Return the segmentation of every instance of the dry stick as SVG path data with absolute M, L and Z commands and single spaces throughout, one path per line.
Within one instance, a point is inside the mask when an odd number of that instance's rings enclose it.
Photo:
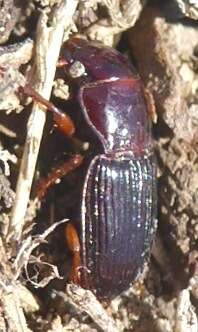
M 16 287 L 11 287 L 11 285 L 9 291 L 3 293 L 1 300 L 2 301 L 2 305 L 8 326 L 9 326 L 9 331 L 14 332 L 30 332 L 33 330 L 30 330 L 27 326 L 26 320 L 23 311 L 18 294 L 17 289 Z M 15 294 L 15 296 L 12 295 Z
M 6 322 L 7 330 L 11 332 L 32 332 L 28 329 L 25 317 L 19 296 L 18 289 L 18 285 L 14 282 L 11 281 L 14 279 L 11 267 L 8 261 L 5 248 L 4 247 L 4 243 L 0 236 L 0 249 L 1 247 L 0 254 L 1 265 L 0 278 L 0 304 L 2 313 L 2 317 Z
M 174 332 L 197 332 L 198 330 L 198 321 L 195 309 L 192 305 L 190 299 L 190 290 L 188 289 L 183 289 L 178 296 L 177 306 L 176 311 L 176 316 L 175 323 Z
M 76 285 L 72 284 L 68 284 L 66 288 L 66 293 L 60 292 L 62 291 L 54 292 L 54 293 L 62 297 L 65 302 L 68 302 L 74 306 L 77 310 L 79 313 L 85 312 L 93 319 L 94 323 L 98 325 L 101 331 L 108 332 L 118 332 L 119 330 L 114 320 L 107 312 L 103 307 L 101 303 L 100 303 L 92 292 L 88 290 L 86 290 Z
M 36 88 L 37 92 L 47 99 L 49 99 L 56 69 L 56 65 L 58 58 L 65 27 L 68 33 L 72 22 L 72 18 L 75 12 L 79 0 L 64 0 L 54 13 L 52 26 L 47 28 L 47 15 L 42 15 L 37 33 L 37 71 L 36 75 L 37 81 Z M 8 237 L 20 241 L 24 224 L 24 219 L 29 199 L 31 187 L 41 140 L 46 116 L 44 109 L 40 105 L 35 104 L 28 122 L 27 135 L 16 190 L 16 200 L 12 211 L 12 215 Z

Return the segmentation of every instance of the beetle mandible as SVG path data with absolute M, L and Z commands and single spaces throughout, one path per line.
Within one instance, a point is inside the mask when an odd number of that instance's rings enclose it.
M 156 227 L 156 163 L 153 151 L 153 142 L 151 132 L 151 123 L 153 112 L 152 103 L 139 77 L 132 66 L 122 54 L 112 48 L 96 43 L 77 38 L 73 38 L 64 44 L 62 51 L 62 56 L 68 71 L 78 62 L 84 67 L 84 73 L 74 79 L 78 87 L 78 101 L 87 124 L 97 136 L 101 145 L 102 153 L 94 157 L 90 162 L 84 182 L 79 219 L 77 229 L 70 223 L 66 228 L 66 239 L 73 256 L 70 277 L 72 281 L 94 292 L 101 298 L 110 298 L 117 295 L 128 287 L 141 271 L 145 262 L 149 256 Z M 61 127 L 61 116 L 57 121 Z

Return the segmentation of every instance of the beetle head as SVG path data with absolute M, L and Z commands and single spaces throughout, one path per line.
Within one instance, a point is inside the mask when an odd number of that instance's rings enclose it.
M 83 39 L 77 38 L 72 38 L 66 42 L 63 47 L 63 56 L 66 61 L 71 65 L 76 62 L 80 62 L 84 66 L 86 75 L 88 79 L 88 81 L 95 82 L 99 80 L 112 80 L 124 78 L 136 78 L 137 76 L 135 71 L 128 62 L 127 58 L 115 50 L 109 47 L 105 47 L 105 46 L 98 42 L 89 42 Z

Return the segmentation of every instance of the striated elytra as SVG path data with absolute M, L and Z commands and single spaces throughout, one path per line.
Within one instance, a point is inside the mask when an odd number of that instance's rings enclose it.
M 153 142 L 151 132 L 151 115 L 150 105 L 140 78 L 124 56 L 115 50 L 97 43 L 90 43 L 77 37 L 66 42 L 63 48 L 63 56 L 69 66 L 78 63 L 82 64 L 84 71 L 82 75 L 74 78 L 78 86 L 78 98 L 80 106 L 87 124 L 99 138 L 102 152 L 91 160 L 84 182 L 79 220 L 79 226 L 77 231 L 78 241 L 78 249 L 72 248 L 74 255 L 79 255 L 78 259 L 73 261 L 71 280 L 77 282 L 85 288 L 94 291 L 99 298 L 112 298 L 129 287 L 141 271 L 149 256 L 156 227 L 156 163 L 153 151 Z

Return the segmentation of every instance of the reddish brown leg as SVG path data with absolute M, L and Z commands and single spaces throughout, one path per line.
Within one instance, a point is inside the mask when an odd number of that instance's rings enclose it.
M 65 233 L 66 243 L 68 247 L 71 252 L 72 256 L 72 267 L 69 276 L 69 280 L 76 284 L 79 284 L 80 282 L 79 268 L 81 264 L 80 253 L 80 244 L 77 232 L 73 225 L 70 223 L 69 222 L 65 228 Z
M 51 186 L 59 179 L 66 175 L 70 172 L 74 170 L 79 166 L 81 165 L 83 158 L 82 156 L 77 154 L 77 155 L 72 156 L 70 159 L 61 165 L 57 166 L 58 167 L 53 168 L 46 178 L 39 180 L 37 185 L 36 186 L 36 196 L 40 199 L 42 199 L 46 193 L 47 189 Z
M 50 102 L 44 98 L 38 93 L 30 86 L 29 85 L 25 85 L 24 87 L 19 88 L 19 90 L 20 90 L 27 95 L 32 97 L 34 101 L 35 101 L 41 104 L 46 107 L 47 110 L 52 112 L 54 120 L 57 125 L 59 130 L 64 134 L 69 137 L 73 135 L 75 131 L 75 128 L 73 123 L 69 116 L 62 112 L 57 108 Z
M 28 85 L 26 85 L 20 89 L 22 92 L 33 98 L 33 100 L 45 106 L 48 110 L 52 112 L 54 120 L 57 125 L 59 130 L 63 132 L 67 136 L 71 136 L 74 134 L 75 128 L 73 123 L 69 116 L 63 113 L 58 109 L 50 102 L 44 98 Z M 82 163 L 83 157 L 80 155 L 76 154 L 63 164 L 56 167 L 48 174 L 47 178 L 40 180 L 37 186 L 37 196 L 41 199 L 45 194 L 48 188 L 55 183 L 57 179 L 59 179 L 75 169 Z M 73 225 L 70 222 L 65 229 L 66 242 L 68 247 L 72 254 L 72 268 L 70 274 L 69 279 L 75 283 L 79 283 L 80 279 L 79 274 L 79 269 L 81 261 L 80 256 L 80 244 L 78 236 L 76 231 Z M 66 63 L 62 64 L 60 65 L 65 65 Z
M 29 85 L 24 85 L 26 86 L 19 88 L 22 92 L 33 98 L 33 100 L 45 106 L 48 110 L 52 112 L 54 120 L 58 127 L 61 132 L 67 136 L 71 137 L 75 133 L 75 128 L 73 123 L 69 116 L 62 112 L 57 108 L 50 102 L 44 98 L 39 94 Z M 66 175 L 70 172 L 76 168 L 82 163 L 83 157 L 77 154 L 70 158 L 70 160 L 56 167 L 48 174 L 47 178 L 40 180 L 38 183 L 36 191 L 37 196 L 41 199 L 45 194 L 48 188 L 54 184 L 57 180 Z M 73 139 L 79 143 L 81 143 L 77 139 Z
M 147 103 L 149 114 L 150 117 L 153 122 L 153 123 L 157 123 L 157 115 L 156 111 L 155 104 L 153 96 L 149 90 L 145 88 L 144 91 L 145 98 Z

